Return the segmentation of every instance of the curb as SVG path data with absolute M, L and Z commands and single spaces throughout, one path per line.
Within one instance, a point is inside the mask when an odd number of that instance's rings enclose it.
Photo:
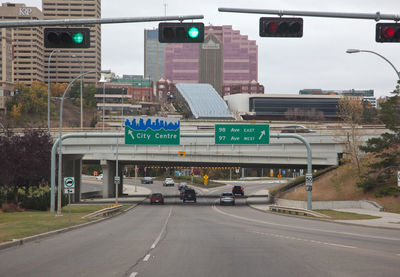
M 337 224 L 364 227 L 379 229 L 395 230 L 399 231 L 400 229 L 399 228 L 383 226 L 375 226 L 362 224 L 346 222 L 339 222 L 331 219 L 325 218 L 326 219 L 314 217 L 308 217 L 295 215 L 279 213 L 276 213 L 260 209 L 257 208 L 247 203 L 247 200 L 246 202 L 247 206 L 255 210 L 260 212 L 267 213 L 280 216 L 293 217 L 299 218 L 307 220 L 316 220 L 324 222 L 328 222 Z
M 138 203 L 132 205 L 132 207 L 108 217 L 102 218 L 92 221 L 60 229 L 47 232 L 27 237 L 18 239 L 12 239 L 14 240 L 8 242 L 0 243 L 0 250 L 22 245 L 28 242 L 35 241 L 44 238 L 70 231 L 80 228 L 86 227 L 86 226 L 98 223 L 112 218 L 127 212 L 135 208 L 146 200 L 148 198 L 144 198 L 143 200 Z

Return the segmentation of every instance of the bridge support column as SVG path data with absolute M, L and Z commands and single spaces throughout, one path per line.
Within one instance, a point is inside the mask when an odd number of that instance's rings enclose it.
M 64 176 L 67 177 L 74 177 L 75 183 L 75 192 L 71 198 L 71 203 L 76 203 L 80 201 L 81 184 L 82 180 L 82 155 L 63 155 L 63 168 Z
M 114 180 L 116 169 L 116 163 L 115 161 L 107 160 L 101 160 L 100 163 L 103 173 L 103 198 L 111 198 L 115 197 L 115 185 Z M 120 183 L 118 187 L 118 196 L 122 196 L 123 192 L 123 182 L 124 182 L 122 173 L 123 169 L 119 166 L 119 169 Z
M 103 198 L 110 198 L 114 196 L 115 196 L 115 188 L 113 180 L 115 178 L 113 178 L 115 171 L 115 165 L 116 164 L 111 161 L 107 160 L 101 160 L 100 163 L 103 173 Z

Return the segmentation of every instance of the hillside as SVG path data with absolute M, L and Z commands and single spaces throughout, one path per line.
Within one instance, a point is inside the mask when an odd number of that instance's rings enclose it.
M 357 187 L 356 183 L 358 180 L 355 173 L 357 168 L 349 163 L 338 168 L 319 177 L 313 181 L 312 201 L 342 200 L 368 200 L 377 202 L 383 207 L 385 211 L 388 211 L 400 213 L 400 197 L 393 196 L 377 197 L 375 196 L 376 190 L 366 193 L 364 193 L 361 189 Z M 280 196 L 278 197 L 293 200 L 298 200 L 307 201 L 307 193 L 303 184 L 287 192 L 280 194 Z M 364 165 L 370 159 L 366 158 L 363 161 Z
M 65 99 L 63 109 L 63 127 L 80 127 L 80 107 L 79 102 L 76 106 L 70 99 Z M 17 122 L 12 122 L 14 121 L 9 119 L 11 126 L 20 127 L 36 127 L 47 128 L 47 110 L 43 115 L 33 114 L 23 114 L 22 119 Z M 60 111 L 59 107 L 60 103 L 58 100 L 52 100 L 51 113 L 51 128 L 59 127 L 59 117 Z M 90 127 L 92 121 L 96 116 L 96 108 L 89 108 L 84 106 L 83 109 L 84 114 L 83 119 L 83 127 Z M 0 120 L 4 126 L 8 125 L 4 122 L 8 121 L 3 117 L 1 117 Z

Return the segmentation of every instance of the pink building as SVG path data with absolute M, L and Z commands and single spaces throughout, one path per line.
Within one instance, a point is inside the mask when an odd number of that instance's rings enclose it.
M 166 44 L 164 52 L 164 74 L 165 78 L 173 83 L 210 83 L 221 95 L 230 94 L 230 86 L 241 87 L 240 84 L 246 87 L 252 82 L 256 82 L 258 87 L 262 88 L 256 93 L 263 93 L 264 88 L 258 84 L 258 48 L 254 40 L 249 40 L 247 35 L 240 35 L 240 31 L 233 30 L 231 26 L 205 26 L 205 42 L 201 44 Z

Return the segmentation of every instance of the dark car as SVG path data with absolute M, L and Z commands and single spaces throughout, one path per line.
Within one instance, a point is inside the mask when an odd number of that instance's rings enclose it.
M 186 186 L 183 186 L 179 188 L 180 194 L 180 198 L 182 201 L 183 197 L 183 196 L 186 190 L 191 188 L 189 188 L 189 187 L 185 185 Z
M 185 182 L 181 182 L 178 186 L 178 190 L 181 191 L 183 191 L 181 190 L 187 188 L 187 183 Z
M 235 205 L 235 198 L 233 194 L 234 193 L 227 192 L 229 193 L 222 193 L 220 197 L 220 205 L 231 204 L 231 205 Z
M 285 126 L 281 129 L 281 133 L 312 133 L 316 132 L 302 125 L 291 125 L 289 126 Z
M 163 204 L 164 204 L 164 198 L 162 194 L 160 193 L 153 193 L 150 198 L 150 204 L 158 203 Z
M 144 184 L 153 184 L 153 180 L 152 177 L 145 177 L 141 179 L 141 183 Z
M 197 202 L 196 195 L 196 193 L 194 189 L 193 189 L 187 188 L 189 189 L 185 189 L 184 193 L 183 191 L 183 196 L 182 198 L 183 202 L 190 201 L 192 201 Z
M 244 188 L 241 186 L 237 185 L 233 187 L 232 190 L 232 194 L 235 195 L 239 195 L 244 196 Z

